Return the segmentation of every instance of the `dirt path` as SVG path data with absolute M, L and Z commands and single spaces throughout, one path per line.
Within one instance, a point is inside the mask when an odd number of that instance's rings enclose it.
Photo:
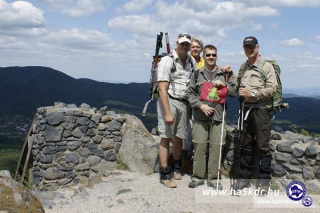
M 304 207 L 301 201 L 290 202 L 285 192 L 280 192 L 276 195 L 271 195 L 264 197 L 260 197 L 254 194 L 254 188 L 245 192 L 240 196 L 231 196 L 229 190 L 219 192 L 225 194 L 215 195 L 213 190 L 205 185 L 200 186 L 195 189 L 188 188 L 188 184 L 190 180 L 190 175 L 184 175 L 181 181 L 177 181 L 178 187 L 174 189 L 168 188 L 159 183 L 158 174 L 154 174 L 147 176 L 142 174 L 125 171 L 112 172 L 109 177 L 105 178 L 103 182 L 95 185 L 91 188 L 83 187 L 71 187 L 58 190 L 55 199 L 50 201 L 44 206 L 47 213 L 91 213 L 114 212 L 162 212 L 166 213 L 175 212 L 179 213 L 186 212 L 198 213 L 213 212 L 247 212 L 245 213 L 268 212 L 272 213 L 279 212 L 284 213 L 319 212 L 320 206 L 320 201 L 319 197 L 315 198 L 312 207 Z M 229 179 L 223 179 L 222 182 L 224 189 L 229 189 L 230 183 Z

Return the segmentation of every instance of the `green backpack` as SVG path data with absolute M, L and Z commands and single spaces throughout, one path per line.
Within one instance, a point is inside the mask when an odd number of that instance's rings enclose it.
M 266 109 L 272 111 L 281 110 L 282 104 L 282 85 L 280 77 L 281 71 L 279 64 L 274 60 L 264 60 L 260 63 L 259 67 L 261 71 L 263 66 L 264 66 L 265 62 L 268 62 L 272 64 L 274 68 L 276 74 L 276 78 L 277 82 L 276 91 L 273 97 L 272 96 L 272 101 L 271 103 L 266 105 Z M 265 74 L 264 76 L 264 80 L 266 80 Z
M 276 91 L 273 97 L 272 96 L 272 101 L 271 101 L 265 105 L 265 108 L 270 111 L 282 110 L 280 109 L 283 108 L 288 108 L 288 104 L 286 103 L 282 103 L 282 85 L 280 77 L 281 71 L 279 64 L 274 60 L 264 60 L 262 61 L 261 61 L 258 67 L 258 69 L 254 69 L 258 72 L 259 72 L 263 81 L 266 82 L 266 76 L 262 69 L 266 62 L 268 62 L 272 64 L 274 68 L 276 75 L 277 82 Z M 247 68 L 246 66 L 245 71 Z

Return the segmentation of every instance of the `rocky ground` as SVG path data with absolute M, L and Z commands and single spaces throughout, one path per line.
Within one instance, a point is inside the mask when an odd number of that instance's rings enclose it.
M 285 191 L 280 191 L 279 194 L 262 197 L 255 195 L 254 186 L 251 191 L 243 191 L 243 194 L 239 196 L 231 196 L 229 191 L 230 185 L 230 180 L 224 177 L 222 180 L 223 187 L 227 190 L 225 195 L 204 195 L 203 192 L 214 193 L 213 189 L 203 185 L 195 189 L 188 188 L 188 184 L 190 180 L 190 175 L 183 175 L 182 180 L 177 181 L 178 187 L 174 189 L 168 188 L 159 183 L 158 174 L 147 175 L 120 170 L 111 172 L 103 178 L 103 182 L 96 184 L 92 187 L 76 186 L 65 188 L 52 192 L 37 192 L 36 196 L 40 198 L 46 213 L 90 213 L 113 212 L 175 212 L 180 213 L 184 212 L 188 213 L 215 212 L 244 212 L 248 213 L 259 212 L 280 212 L 285 213 L 300 212 L 315 212 L 319 211 L 320 205 L 320 196 L 313 196 L 313 205 L 310 207 L 303 206 L 301 201 L 291 201 L 287 196 Z

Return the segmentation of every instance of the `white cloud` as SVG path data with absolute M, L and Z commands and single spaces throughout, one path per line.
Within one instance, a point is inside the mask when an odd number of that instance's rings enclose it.
M 155 46 L 156 36 L 160 31 L 169 33 L 171 49 L 175 47 L 174 43 L 178 33 L 185 32 L 199 36 L 205 44 L 213 44 L 219 48 L 219 65 L 230 64 L 236 71 L 246 58 L 241 47 L 243 38 L 248 35 L 255 35 L 259 37 L 264 57 L 278 59 L 284 75 L 284 86 L 292 78 L 291 84 L 295 85 L 296 78 L 292 74 L 299 73 L 302 67 L 308 64 L 308 72 L 318 72 L 320 58 L 317 51 L 320 43 L 320 35 L 316 37 L 309 26 L 300 26 L 298 30 L 295 25 L 284 26 L 288 17 L 282 17 L 281 13 L 284 9 L 287 15 L 291 17 L 293 23 L 300 21 L 307 24 L 308 19 L 306 15 L 309 8 L 315 21 L 318 15 L 308 7 L 319 5 L 319 1 L 294 1 L 272 0 L 268 1 L 252 0 L 177 0 L 173 1 L 157 0 L 128 0 L 124 1 L 110 0 L 29 0 L 23 1 L 7 0 L 0 0 L 0 66 L 18 66 L 36 65 L 47 66 L 57 69 L 75 77 L 85 77 L 97 80 L 128 81 L 149 81 L 150 67 Z M 288 7 L 297 7 L 304 4 L 304 8 L 300 17 L 293 14 L 296 10 Z M 314 54 L 301 57 L 301 52 L 309 51 Z M 308 42 L 310 38 L 314 38 L 311 46 Z M 283 47 L 279 49 L 278 44 L 282 41 Z M 292 34 L 301 31 L 303 27 L 303 34 Z M 301 45 L 298 49 L 289 47 Z M 83 17 L 80 19 L 71 19 L 74 17 Z M 164 46 L 160 51 L 166 51 Z M 302 60 L 297 62 L 297 56 Z M 14 4 L 22 7 L 13 7 Z
M 241 2 L 248 5 L 253 5 L 257 6 L 266 5 L 273 7 L 319 7 L 320 5 L 320 0 L 267 0 L 269 1 L 263 0 L 238 0 L 236 1 Z
M 277 10 L 267 6 L 259 7 L 248 7 L 242 3 L 226 2 L 216 2 L 201 0 L 200 4 L 207 6 L 205 7 L 194 8 L 195 2 L 190 0 L 186 1 L 177 1 L 172 4 L 167 3 L 169 2 L 158 0 L 155 6 L 156 11 L 153 13 L 137 15 L 118 16 L 108 22 L 109 27 L 112 29 L 116 29 L 131 33 L 139 33 L 151 36 L 158 32 L 159 29 L 173 33 L 188 32 L 191 34 L 200 34 L 212 37 L 224 38 L 229 31 L 245 24 L 248 26 L 254 26 L 254 30 L 261 30 L 263 25 L 254 22 L 260 17 L 267 17 L 280 15 Z
M 62 47 L 67 49 L 69 48 L 73 50 L 83 51 L 84 50 L 92 50 L 105 49 L 116 46 L 112 36 L 95 30 L 86 30 L 75 28 L 68 30 L 64 30 L 52 32 L 46 36 L 41 39 L 41 42 L 50 45 L 57 47 Z
M 8 3 L 4 0 L 0 0 L 0 34 L 10 35 L 21 36 L 21 37 L 38 36 L 42 35 L 46 33 L 45 26 L 45 20 L 43 16 L 43 12 L 41 9 L 34 7 L 31 3 L 23 1 L 16 1 L 12 3 Z
M 253 24 L 251 29 L 254 31 L 261 31 L 262 29 L 262 25 L 260 24 Z
M 283 45 L 290 46 L 300 46 L 304 45 L 304 42 L 300 40 L 297 38 L 293 38 L 289 40 L 285 40 L 281 42 Z
M 108 22 L 108 26 L 112 29 L 119 29 L 125 31 L 123 32 L 127 32 L 135 34 L 140 34 L 152 36 L 160 29 L 162 28 L 161 23 L 156 23 L 158 22 L 154 21 L 150 15 L 131 15 L 129 16 L 119 16 Z
M 62 12 L 60 13 L 65 14 L 71 17 L 76 18 L 87 17 L 95 13 L 99 12 L 103 12 L 105 11 L 104 2 L 103 0 L 38 0 L 40 4 L 41 3 L 47 3 L 51 9 L 52 8 L 55 11 Z
M 129 12 L 138 12 L 144 9 L 144 8 L 152 3 L 152 0 L 134 0 L 130 1 L 123 6 L 126 11 Z
M 5 50 L 15 51 L 25 49 L 31 50 L 32 46 L 13 37 L 7 36 L 3 36 L 0 38 L 0 42 L 1 50 L 7 51 Z

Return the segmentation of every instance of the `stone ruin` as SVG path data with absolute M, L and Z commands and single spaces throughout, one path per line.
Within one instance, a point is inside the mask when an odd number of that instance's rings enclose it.
M 30 171 L 34 190 L 55 190 L 60 187 L 65 185 L 76 184 L 82 181 L 91 182 L 105 172 L 116 169 L 119 165 L 123 165 L 132 171 L 147 173 L 153 173 L 154 171 L 158 150 L 157 144 L 139 119 L 131 115 L 121 115 L 111 111 L 107 111 L 107 107 L 104 107 L 99 110 L 92 108 L 87 104 L 83 104 L 79 107 L 73 104 L 55 103 L 54 106 L 38 108 L 36 113 L 31 131 L 28 137 L 32 144 L 32 165 Z
M 270 143 L 273 158 L 271 167 L 272 171 L 272 179 L 280 188 L 284 189 L 293 181 L 298 181 L 303 182 L 306 186 L 308 191 L 316 194 L 320 194 L 320 140 L 309 136 L 305 136 L 288 131 L 287 131 L 282 134 L 271 130 L 271 139 Z M 227 131 L 225 159 L 223 165 L 226 170 L 230 171 L 233 160 L 234 148 L 234 143 L 236 139 L 237 129 L 228 126 Z

